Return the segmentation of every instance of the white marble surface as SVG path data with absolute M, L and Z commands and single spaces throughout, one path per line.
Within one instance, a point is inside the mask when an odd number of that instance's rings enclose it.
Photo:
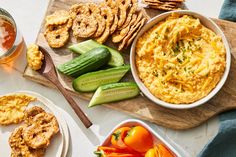
M 20 90 L 28 90 L 37 92 L 50 99 L 57 105 L 63 109 L 68 113 L 67 118 L 69 114 L 77 122 L 70 125 L 71 132 L 77 136 L 72 137 L 72 144 L 73 146 L 68 156 L 77 157 L 88 157 L 93 156 L 92 153 L 97 145 L 104 139 L 106 135 L 115 125 L 121 121 L 132 117 L 123 113 L 117 112 L 101 106 L 89 109 L 86 106 L 88 102 L 82 100 L 76 99 L 81 105 L 80 105 L 90 118 L 94 124 L 90 129 L 86 130 L 83 126 L 61 94 L 57 91 L 40 85 L 25 79 L 22 76 L 22 72 L 25 66 L 24 53 L 16 62 L 9 65 L 4 65 L 0 66 L 0 94 L 3 94 Z M 10 12 L 15 19 L 17 24 L 23 35 L 26 42 L 26 44 L 33 43 L 35 40 L 45 13 L 47 6 L 49 0 L 0 0 L 0 7 L 4 8 Z M 161 134 L 168 140 L 176 146 L 179 150 L 185 154 L 184 156 L 192 157 L 196 156 L 206 143 L 217 133 L 218 127 L 218 118 L 214 118 L 199 127 L 190 130 L 182 131 L 177 131 L 165 128 L 155 125 L 149 123 L 155 130 Z M 187 0 L 186 5 L 189 10 L 196 11 L 210 17 L 218 17 L 218 16 L 223 0 Z

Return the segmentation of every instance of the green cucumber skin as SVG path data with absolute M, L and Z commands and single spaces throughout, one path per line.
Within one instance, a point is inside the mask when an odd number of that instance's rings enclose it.
M 110 51 L 111 55 L 111 57 L 108 63 L 108 65 L 112 66 L 113 67 L 121 66 L 124 65 L 124 60 L 121 54 L 117 51 L 107 46 L 100 44 L 97 42 L 91 39 L 84 41 L 77 44 L 72 45 L 68 47 L 71 51 L 81 54 L 83 54 L 94 48 L 100 47 L 104 47 L 108 49 Z
M 94 94 L 88 106 L 88 107 L 92 107 L 98 105 L 106 103 L 114 102 L 118 101 L 132 98 L 138 95 L 139 95 L 140 91 L 136 83 L 134 82 L 124 82 L 120 83 L 117 83 L 107 84 L 99 87 Z
M 111 55 L 110 54 L 109 50 L 106 48 L 101 47 L 99 48 L 95 48 L 86 53 L 79 56 L 70 61 L 58 66 L 58 70 L 62 73 L 69 76 L 76 77 L 77 77 L 85 73 L 93 71 L 98 69 L 102 66 L 108 63 L 109 60 Z
M 114 83 L 119 82 L 124 75 L 130 70 L 130 65 L 126 65 L 122 66 L 99 71 L 87 73 L 83 75 L 80 76 L 74 80 L 73 81 L 72 85 L 75 91 L 84 92 L 91 92 L 96 90 L 99 86 L 110 83 Z

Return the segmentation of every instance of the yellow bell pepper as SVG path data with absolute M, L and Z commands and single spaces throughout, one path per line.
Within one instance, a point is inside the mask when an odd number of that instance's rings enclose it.
M 153 148 L 149 149 L 145 154 L 145 157 L 174 157 L 174 155 L 172 155 L 172 154 L 164 145 L 160 144 L 159 144 Z
M 159 157 L 159 155 L 158 155 L 156 150 L 155 147 L 150 149 L 145 153 L 145 157 Z

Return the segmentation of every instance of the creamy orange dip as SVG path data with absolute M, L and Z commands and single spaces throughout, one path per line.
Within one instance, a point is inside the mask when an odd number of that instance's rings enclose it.
M 36 98 L 23 94 L 11 94 L 13 95 L 8 95 L 0 97 L 0 125 L 3 125 L 16 124 L 22 121 L 24 117 L 24 112 L 29 103 L 36 100 Z
M 212 31 L 201 24 L 200 20 L 188 15 L 183 15 L 173 14 L 157 24 L 141 36 L 138 40 L 136 46 L 136 65 L 139 77 L 152 94 L 163 101 L 176 104 L 186 104 L 194 102 L 206 96 L 213 90 L 220 80 L 224 72 L 226 64 L 226 51 L 223 43 L 221 37 L 217 35 Z

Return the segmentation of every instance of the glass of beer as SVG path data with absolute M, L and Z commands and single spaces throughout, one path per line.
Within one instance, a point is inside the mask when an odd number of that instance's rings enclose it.
M 0 64 L 3 63 L 7 63 L 11 61 L 15 58 L 23 51 L 24 47 L 24 43 L 23 38 L 20 33 L 12 16 L 5 10 L 1 8 L 0 9 Z

